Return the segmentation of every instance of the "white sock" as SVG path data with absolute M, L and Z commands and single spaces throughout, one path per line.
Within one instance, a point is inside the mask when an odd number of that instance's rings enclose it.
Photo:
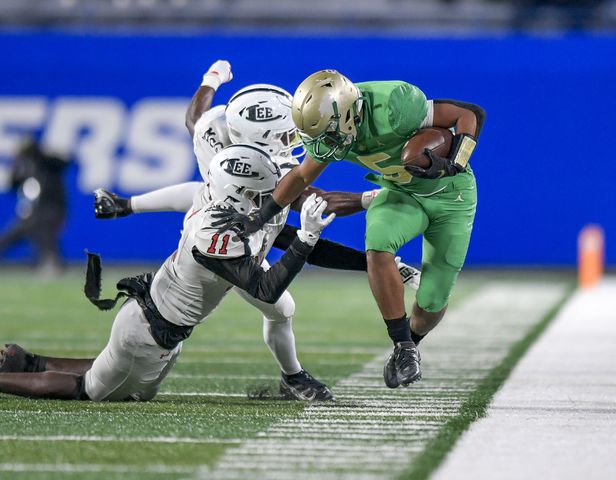
M 279 365 L 282 372 L 288 375 L 297 373 L 301 370 L 301 366 L 297 358 L 295 344 L 294 334 L 292 328 L 292 322 L 291 318 L 284 320 L 273 320 L 263 316 L 263 334 L 264 340 Z

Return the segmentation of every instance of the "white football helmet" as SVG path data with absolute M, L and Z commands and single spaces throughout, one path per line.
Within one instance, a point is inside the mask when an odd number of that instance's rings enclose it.
M 255 208 L 260 208 L 266 198 L 271 195 L 281 176 L 279 167 L 271 158 L 268 153 L 251 145 L 237 144 L 226 147 L 216 154 L 213 158 L 208 171 L 209 191 L 212 200 L 221 200 L 231 204 L 238 212 L 246 214 Z
M 253 144 L 267 151 L 270 155 L 295 156 L 303 155 L 303 151 L 293 155 L 293 151 L 303 145 L 291 115 L 292 96 L 285 89 L 269 84 L 255 84 L 244 88 L 235 93 L 226 106 L 225 113 L 230 139 L 233 143 Z

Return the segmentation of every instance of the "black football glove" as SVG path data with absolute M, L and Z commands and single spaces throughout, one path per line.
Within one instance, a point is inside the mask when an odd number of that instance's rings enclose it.
M 220 219 L 212 223 L 212 227 L 218 227 L 218 233 L 231 230 L 238 234 L 238 236 L 245 238 L 251 234 L 261 230 L 267 221 L 284 209 L 280 206 L 270 197 L 264 201 L 262 207 L 258 210 L 247 215 L 242 214 L 233 210 L 216 212 L 212 214 L 211 217 Z
M 232 231 L 236 233 L 241 237 L 246 237 L 260 230 L 265 223 L 261 218 L 258 211 L 247 215 L 245 215 L 235 211 L 220 211 L 212 214 L 211 217 L 219 219 L 212 223 L 212 227 L 218 227 L 218 234 L 227 231 Z
M 473 136 L 466 134 L 455 134 L 450 153 L 448 157 L 441 157 L 429 149 L 424 149 L 424 155 L 428 157 L 431 161 L 430 167 L 426 169 L 411 165 L 406 165 L 405 169 L 413 175 L 420 178 L 437 179 L 447 176 L 453 176 L 466 170 L 466 166 L 471 155 L 476 145 L 476 140 Z
M 452 160 L 437 155 L 428 149 L 425 149 L 423 154 L 431 160 L 431 165 L 426 169 L 412 165 L 406 165 L 405 169 L 415 177 L 430 179 L 438 179 L 447 176 L 453 176 L 462 171 Z
M 94 191 L 95 200 L 94 205 L 95 217 L 99 219 L 113 219 L 119 217 L 123 217 L 133 213 L 131 208 L 129 199 L 122 198 L 113 193 L 101 188 Z

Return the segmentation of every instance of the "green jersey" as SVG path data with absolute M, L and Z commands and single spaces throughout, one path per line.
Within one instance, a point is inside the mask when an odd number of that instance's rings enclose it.
M 415 178 L 401 166 L 401 155 L 402 149 L 409 137 L 424 124 L 428 113 L 428 102 L 424 93 L 417 87 L 403 81 L 376 81 L 356 84 L 364 97 L 363 108 L 363 119 L 358 128 L 357 138 L 345 158 L 347 160 L 376 172 L 367 175 L 366 179 L 381 186 L 409 193 L 427 195 L 440 191 L 451 182 L 454 177 L 445 177 L 438 180 Z M 331 159 L 321 160 L 314 158 L 311 147 L 307 146 L 307 152 L 317 163 L 324 163 L 336 160 Z

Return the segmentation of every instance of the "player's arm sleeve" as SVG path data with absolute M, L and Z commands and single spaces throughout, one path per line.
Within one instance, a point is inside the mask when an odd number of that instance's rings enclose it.
M 427 103 L 427 111 L 426 115 L 419 128 L 424 128 L 433 126 L 434 110 L 434 101 L 432 100 L 428 100 Z
M 451 104 L 464 109 L 471 111 L 475 115 L 476 119 L 476 127 L 474 135 L 475 139 L 478 139 L 483 127 L 485 121 L 486 113 L 484 109 L 480 106 L 475 104 L 448 99 L 435 99 L 434 104 L 445 103 Z
M 192 206 L 194 195 L 203 184 L 199 182 L 189 182 L 167 187 L 143 194 L 131 197 L 131 210 L 136 213 L 149 212 L 159 212 L 166 211 L 187 212 Z
M 244 290 L 257 299 L 272 304 L 276 302 L 288 287 L 292 281 L 302 268 L 308 256 L 312 250 L 310 246 L 304 243 L 296 237 L 291 243 L 281 258 L 266 272 L 253 258 L 248 255 L 231 259 L 217 258 L 207 255 L 195 246 L 192 251 L 194 259 L 204 267 L 236 286 Z
M 326 239 L 320 238 L 307 258 L 307 263 L 324 268 L 353 271 L 367 271 L 366 253 Z M 296 236 L 297 228 L 286 224 L 274 242 L 273 246 L 279 249 L 285 250 L 289 247 Z

